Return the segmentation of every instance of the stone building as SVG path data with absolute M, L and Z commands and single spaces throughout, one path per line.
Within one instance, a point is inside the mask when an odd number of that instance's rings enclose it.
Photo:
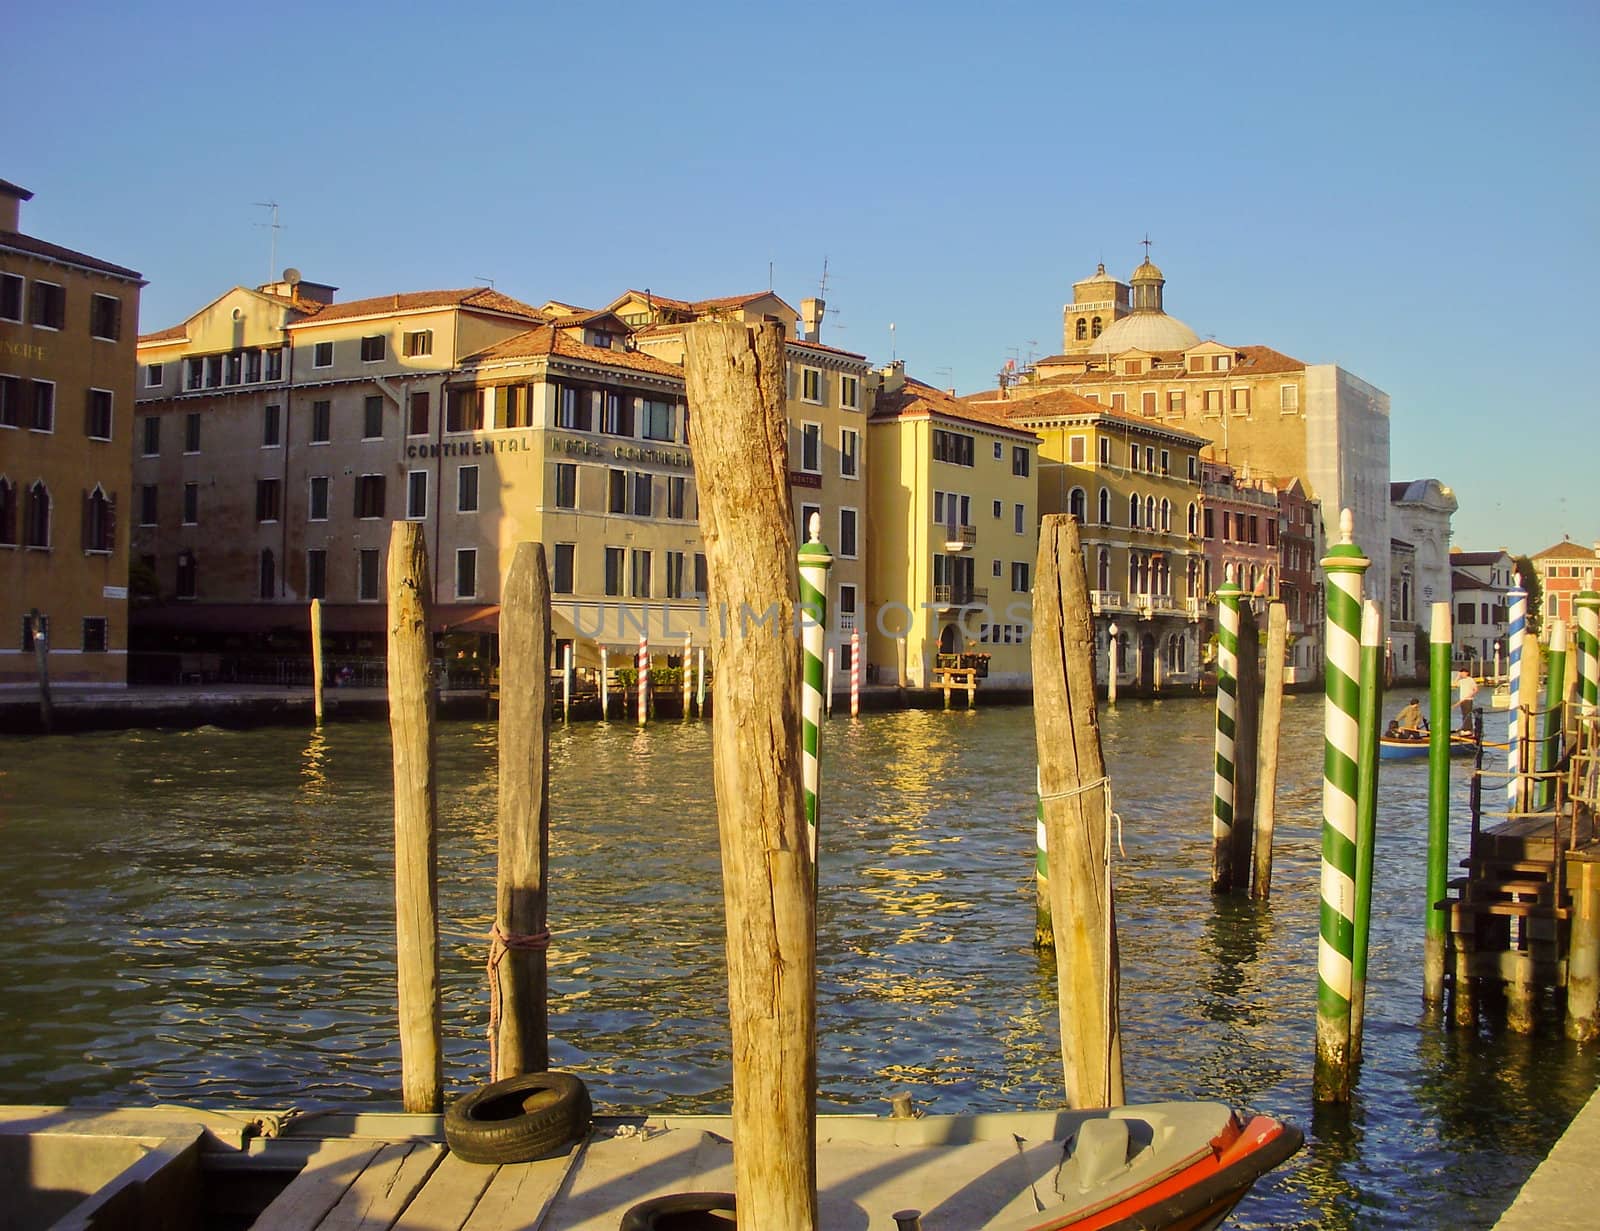
M 21 232 L 21 207 L 33 193 L 0 179 L 0 687 L 30 685 L 37 681 L 37 637 L 42 635 L 49 678 L 56 685 L 121 685 L 127 683 L 128 519 L 135 363 L 134 352 L 142 278 L 135 271 Z
M 1074 300 L 1064 308 L 1063 352 L 1038 361 L 1008 389 L 1009 396 L 1020 399 L 1065 389 L 1117 411 L 1203 436 L 1216 447 L 1218 459 L 1258 475 L 1299 479 L 1329 517 L 1345 506 L 1354 512 L 1356 541 L 1373 560 L 1365 585 L 1374 596 L 1388 593 L 1389 400 L 1387 394 L 1334 364 L 1308 364 L 1263 345 L 1235 345 L 1202 339 L 1192 327 L 1166 312 L 1163 272 L 1146 259 L 1126 284 L 1100 271 L 1074 285 Z
M 1591 547 L 1567 539 L 1532 555 L 1531 559 L 1543 591 L 1542 622 L 1541 632 L 1546 635 L 1550 620 L 1560 619 L 1571 625 L 1574 620 L 1573 600 L 1579 590 L 1596 588 L 1596 580 L 1600 573 L 1600 539 Z
M 1427 641 L 1430 634 L 1432 603 L 1451 601 L 1450 558 L 1451 517 L 1459 506 L 1451 488 L 1434 479 L 1420 479 L 1390 484 L 1390 527 L 1392 538 L 1409 546 L 1408 571 L 1392 566 L 1388 614 L 1397 663 L 1396 670 L 1400 678 L 1412 678 L 1427 672 Z
M 1453 610 L 1452 638 L 1454 663 L 1477 676 L 1502 676 L 1508 661 L 1508 608 L 1506 595 L 1516 575 L 1516 562 L 1506 550 L 1471 552 L 1452 549 L 1449 556 Z

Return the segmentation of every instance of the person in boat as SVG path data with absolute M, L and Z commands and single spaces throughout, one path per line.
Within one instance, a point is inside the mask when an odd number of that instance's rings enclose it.
M 1475 699 L 1478 689 L 1477 681 L 1463 668 L 1458 673 L 1455 687 L 1460 698 L 1458 704 L 1461 715 L 1461 731 L 1470 733 L 1474 727 L 1473 712 Z
M 1427 722 L 1421 711 L 1418 697 L 1413 697 L 1394 719 L 1389 732 L 1392 738 L 1407 739 L 1417 738 L 1428 731 Z

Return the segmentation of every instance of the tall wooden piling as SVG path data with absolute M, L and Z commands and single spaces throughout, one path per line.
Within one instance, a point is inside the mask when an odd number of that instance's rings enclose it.
M 1040 793 L 1044 813 L 1065 1089 L 1069 1106 L 1080 1108 L 1121 1105 L 1124 1095 L 1118 1012 L 1119 987 L 1113 890 L 1110 872 L 1110 785 L 1106 776 L 1095 695 L 1094 641 L 1087 582 L 1076 521 L 1069 516 L 1052 514 L 1042 519 L 1034 598 L 1032 654 Z
M 441 1111 L 442 1074 L 438 969 L 435 738 L 435 694 L 431 677 L 428 559 L 420 522 L 392 523 L 388 565 L 388 694 L 393 760 L 398 993 L 404 1110 L 417 1114 Z
M 1566 1037 L 1577 1042 L 1591 1042 L 1600 1037 L 1600 861 L 1592 851 L 1581 850 L 1567 853 L 1567 883 L 1572 900 L 1571 941 L 1568 960 L 1567 1001 L 1564 1026 Z
M 569 642 L 563 648 L 563 654 L 560 666 L 562 679 L 562 715 L 563 723 L 570 722 L 574 668 L 574 645 Z
M 796 554 L 789 499 L 784 341 L 780 325 L 707 320 L 686 327 L 685 381 L 697 424 L 692 447 L 699 491 L 699 522 L 707 556 L 710 603 L 731 617 L 711 630 L 719 686 L 713 716 L 713 777 L 718 813 L 725 907 L 733 1063 L 733 1143 L 735 1182 L 740 1224 L 776 1231 L 810 1231 L 817 1222 L 815 1141 L 816 977 L 812 877 L 801 785 L 801 654 L 795 638 Z M 778 619 L 755 625 L 746 616 L 776 610 Z
M 1285 604 L 1273 601 L 1268 607 L 1268 633 L 1262 701 L 1259 768 L 1256 790 L 1253 897 L 1264 901 L 1270 898 L 1272 874 L 1274 827 L 1287 637 L 1287 618 Z
M 53 727 L 53 709 L 50 691 L 48 665 L 48 620 L 36 607 L 30 610 L 31 626 L 33 630 L 33 644 L 39 692 L 40 720 L 42 730 L 49 734 Z
M 1430 637 L 1430 752 L 1428 798 L 1428 845 L 1426 883 L 1423 999 L 1426 1006 L 1437 1008 L 1443 1004 L 1448 923 L 1446 912 L 1437 908 L 1448 892 L 1450 690 L 1450 669 L 1453 635 L 1449 602 L 1432 603 Z
M 1363 605 L 1360 644 L 1360 672 L 1358 708 L 1356 822 L 1356 870 L 1352 942 L 1349 1057 L 1352 1064 L 1361 1061 L 1374 865 L 1378 776 L 1378 751 L 1383 685 L 1383 657 L 1385 642 L 1382 613 L 1377 603 L 1369 599 Z
M 1261 696 L 1260 646 L 1257 614 L 1253 601 L 1246 598 L 1240 603 L 1237 660 L 1234 816 L 1230 845 L 1231 864 L 1230 890 L 1237 893 L 1249 893 L 1253 864 L 1253 843 L 1257 798 Z
M 607 647 L 603 644 L 599 646 L 599 686 L 600 720 L 603 723 L 608 721 L 609 699 L 609 676 L 608 653 Z
M 1545 715 L 1536 768 L 1541 776 L 1534 793 L 1534 808 L 1542 811 L 1553 806 L 1556 797 L 1554 777 L 1561 750 L 1566 680 L 1567 632 L 1564 620 L 1550 620 L 1546 670 Z
M 550 592 L 544 545 L 524 541 L 517 544 L 503 587 L 500 627 L 503 699 L 498 730 L 498 850 L 496 912 L 491 941 L 491 1080 L 548 1069 L 547 1000 L 547 883 L 549 812 L 548 774 L 550 713 L 549 676 L 551 646 Z
M 1212 858 L 1211 889 L 1214 894 L 1231 892 L 1233 884 L 1233 838 L 1235 815 L 1237 735 L 1238 658 L 1240 611 L 1240 590 L 1233 580 L 1233 567 L 1229 565 L 1217 594 L 1217 687 L 1215 702 L 1214 767 L 1212 810 Z
M 322 606 L 320 598 L 312 598 L 310 602 L 310 621 L 312 676 L 315 723 L 320 726 L 324 717 L 324 672 L 322 626 Z

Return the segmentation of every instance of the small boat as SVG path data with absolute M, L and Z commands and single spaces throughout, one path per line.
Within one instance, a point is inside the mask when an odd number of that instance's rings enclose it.
M 1431 741 L 1427 733 L 1412 737 L 1380 737 L 1380 760 L 1424 760 L 1428 758 Z M 1470 733 L 1452 731 L 1450 739 L 1450 756 L 1455 757 L 1472 756 L 1478 746 L 1477 739 Z M 1494 746 L 1486 742 L 1484 747 L 1489 748 Z
M 488 1165 L 462 1161 L 441 1140 L 441 1117 L 377 1112 L 232 1112 L 167 1107 L 120 1111 L 67 1108 L 0 1107 L 0 1162 L 22 1158 L 21 1226 L 74 1225 L 105 1231 L 137 1231 L 152 1225 L 140 1215 L 158 1208 L 174 1228 L 206 1225 L 200 1211 L 226 1209 L 233 1225 L 258 1231 L 360 1225 L 426 1231 L 467 1225 L 537 1227 L 543 1231 L 648 1226 L 733 1227 L 731 1118 L 712 1115 L 594 1116 L 591 1130 L 575 1143 L 535 1162 Z M 1128 1228 L 1204 1231 L 1218 1226 L 1259 1177 L 1294 1154 L 1304 1140 L 1299 1128 L 1262 1115 L 1245 1119 L 1220 1102 L 1175 1102 L 1093 1110 L 881 1117 L 822 1113 L 816 1118 L 819 1226 L 861 1228 L 918 1225 L 1016 1231 L 1095 1231 Z M 725 1212 L 639 1225 L 635 1212 L 651 1206 Z M 51 1164 L 34 1178 L 72 1176 L 75 1183 L 29 1189 L 28 1161 Z

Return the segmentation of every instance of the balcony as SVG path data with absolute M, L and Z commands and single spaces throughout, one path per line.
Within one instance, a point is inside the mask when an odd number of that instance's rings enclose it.
M 1156 614 L 1171 613 L 1177 611 L 1177 601 L 1169 594 L 1154 594 L 1145 596 L 1148 600 L 1150 609 Z
M 963 585 L 946 585 L 934 585 L 933 600 L 935 604 L 946 607 L 984 606 L 988 602 L 987 589 Z
M 976 525 L 948 525 L 944 528 L 945 536 L 945 547 L 947 552 L 959 552 L 971 547 L 976 543 Z
M 1105 590 L 1091 590 L 1090 595 L 1091 607 L 1095 614 L 1111 611 L 1118 611 L 1123 609 L 1123 601 L 1121 592 Z
M 1189 597 L 1184 600 L 1184 608 L 1187 618 L 1193 621 L 1197 621 L 1202 618 L 1204 603 L 1199 597 Z

